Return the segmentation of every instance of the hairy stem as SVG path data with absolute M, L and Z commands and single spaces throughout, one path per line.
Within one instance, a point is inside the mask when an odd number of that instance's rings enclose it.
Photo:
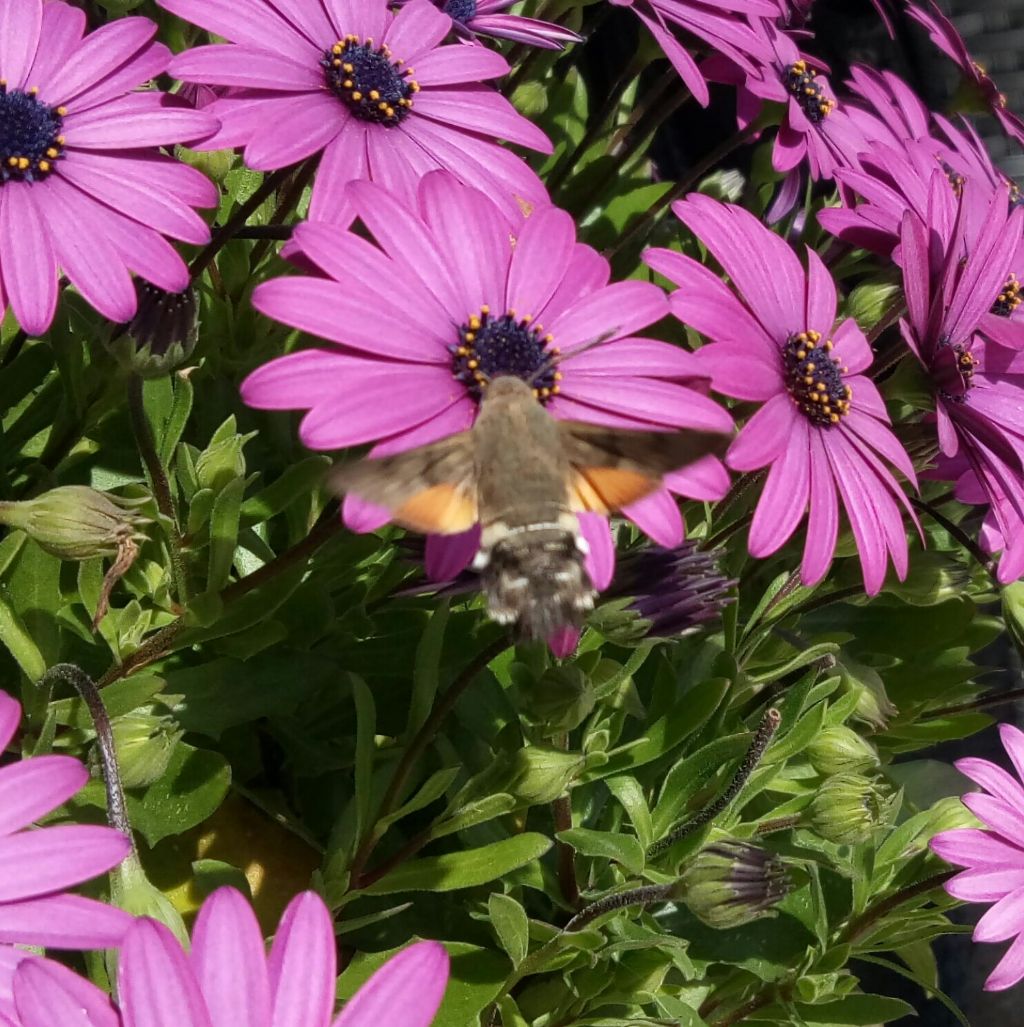
M 665 902 L 670 900 L 676 884 L 673 882 L 668 884 L 644 886 L 607 896 L 588 905 L 573 917 L 564 928 L 565 932 L 578 931 L 603 914 L 619 909 L 635 906 L 643 906 L 658 902 Z
M 989 692 L 972 700 L 935 709 L 926 711 L 919 716 L 919 720 L 926 721 L 967 712 L 975 711 L 1024 699 L 1024 688 L 1018 688 L 1000 692 Z

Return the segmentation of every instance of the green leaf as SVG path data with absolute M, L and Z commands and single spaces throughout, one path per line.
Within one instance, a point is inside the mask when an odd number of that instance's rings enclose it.
M 497 879 L 511 871 L 539 859 L 552 847 L 551 839 L 536 833 L 525 833 L 514 837 L 477 848 L 418 859 L 402 864 L 359 894 L 393 894 L 408 891 L 447 892 L 481 885 Z
M 102 701 L 111 720 L 135 710 L 164 689 L 165 680 L 157 675 L 141 673 L 116 681 L 102 690 Z M 92 733 L 94 729 L 93 719 L 82 699 L 77 696 L 60 700 L 50 703 L 50 711 L 54 714 L 57 723 Z
M 226 484 L 214 499 L 210 520 L 210 541 L 208 559 L 207 591 L 217 591 L 223 589 L 228 582 L 238 541 L 241 501 L 246 485 L 245 478 L 234 478 Z
M 160 463 L 165 468 L 171 466 L 176 448 L 180 441 L 192 409 L 193 395 L 193 386 L 187 377 L 175 376 L 173 383 L 174 387 L 173 401 L 160 435 L 158 452 Z
M 262 523 L 282 512 L 298 500 L 308 496 L 319 486 L 331 464 L 329 457 L 319 455 L 306 457 L 286 469 L 279 478 L 245 501 L 241 508 L 241 519 L 247 523 Z
M 838 1000 L 812 1005 L 797 1003 L 795 1007 L 798 1014 L 809 1024 L 846 1025 L 865 1026 L 883 1024 L 915 1013 L 914 1007 L 901 1000 L 882 996 L 853 994 Z
M 643 872 L 645 864 L 645 849 L 635 837 L 583 828 L 574 828 L 557 833 L 558 839 L 568 844 L 583 855 L 616 861 L 636 876 Z
M 491 922 L 504 950 L 508 953 L 514 966 L 518 966 L 527 955 L 529 948 L 529 925 L 527 915 L 522 905 L 511 896 L 495 891 L 488 899 L 488 910 Z
M 47 663 L 21 619 L 15 614 L 8 589 L 4 583 L 0 583 L 0 641 L 12 655 L 28 679 L 35 683 L 46 673 Z
M 629 816 L 641 844 L 645 849 L 649 847 L 654 837 L 652 818 L 640 783 L 633 777 L 625 776 L 609 778 L 604 783 L 624 808 Z
M 373 696 L 363 679 L 355 675 L 350 675 L 356 710 L 355 789 L 356 819 L 355 836 L 361 838 L 369 820 L 372 789 L 374 751 L 374 741 L 376 733 L 376 709 Z
M 433 612 L 417 646 L 413 677 L 413 685 L 405 734 L 412 737 L 427 719 L 439 686 L 440 665 L 446 627 L 448 622 L 449 606 L 447 601 L 442 601 Z

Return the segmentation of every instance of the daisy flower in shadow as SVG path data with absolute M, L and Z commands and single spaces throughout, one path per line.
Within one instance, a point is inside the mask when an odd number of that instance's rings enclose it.
M 480 36 L 509 40 L 545 49 L 562 50 L 568 44 L 582 41 L 582 37 L 574 31 L 544 20 L 507 13 L 507 9 L 513 6 L 519 0 L 435 0 L 437 6 L 452 19 L 454 31 L 464 40 L 473 40 Z
M 1021 783 L 1024 772 L 1024 733 L 1012 725 L 1000 724 L 1000 739 L 1016 773 L 1012 774 L 991 762 L 977 758 L 966 758 L 955 762 L 956 768 L 983 789 L 962 796 L 963 803 L 984 824 L 984 829 L 962 828 L 939 833 L 931 841 L 930 848 L 947 863 L 966 868 L 945 884 L 946 892 L 962 901 L 992 903 L 991 907 L 978 922 L 973 935 L 975 942 L 991 943 L 1014 940 L 985 983 L 985 990 L 1005 990 L 1024 979 L 1024 788 Z
M 670 250 L 648 250 L 644 261 L 680 286 L 669 298 L 674 314 L 712 341 L 695 355 L 710 376 L 715 390 L 733 398 L 762 405 L 741 430 L 725 458 L 730 468 L 744 472 L 769 469 L 749 533 L 748 548 L 753 557 L 768 557 L 790 539 L 807 516 L 801 575 L 805 585 L 815 585 L 827 574 L 836 546 L 842 510 L 846 513 L 856 541 L 868 594 L 879 592 L 890 558 L 901 579 L 907 574 L 908 552 L 902 512 L 916 518 L 892 470 L 893 466 L 917 487 L 912 462 L 892 431 L 882 398 L 866 372 L 872 357 L 869 344 L 853 318 L 836 324 L 837 296 L 834 281 L 815 251 L 808 249 L 806 271 L 791 248 L 745 210 L 697 194 L 674 206 L 675 213 L 698 237 L 730 277 L 732 289 L 707 268 L 691 258 Z
M 577 243 L 571 215 L 549 206 L 513 226 L 489 197 L 438 171 L 422 181 L 414 209 L 375 184 L 351 185 L 348 200 L 376 242 L 314 223 L 299 225 L 286 252 L 316 273 L 267 281 L 254 290 L 253 303 L 262 313 L 334 344 L 281 357 L 254 371 L 241 386 L 244 402 L 262 409 L 307 410 L 300 427 L 301 440 L 311 449 L 330 450 L 373 442 L 372 456 L 391 455 L 465 430 L 474 423 L 487 381 L 506 374 L 534 381 L 536 397 L 553 417 L 644 430 L 688 428 L 727 433 L 732 425 L 727 412 L 692 385 L 707 378 L 694 356 L 683 349 L 633 334 L 668 314 L 663 290 L 642 280 L 609 284 L 610 265 L 591 248 Z M 659 543 L 672 547 L 683 539 L 683 523 L 675 499 L 664 489 L 626 508 L 624 512 Z M 428 537 L 426 555 L 427 572 L 436 580 L 453 579 L 478 550 L 478 528 L 461 535 Z M 729 479 L 718 458 L 709 456 L 664 477 L 668 490 L 696 499 L 721 498 Z M 614 563 L 614 549 L 605 517 L 583 512 L 579 523 L 589 545 L 588 571 L 597 590 L 608 586 Z M 390 520 L 388 512 L 348 495 L 344 507 L 345 522 L 354 530 L 371 531 Z M 600 336 L 602 345 L 584 348 Z
M 218 120 L 158 91 L 137 88 L 166 70 L 171 53 L 153 39 L 158 26 L 143 17 L 122 18 L 86 35 L 85 12 L 62 2 L 0 0 L 0 316 L 9 303 L 23 330 L 36 336 L 48 330 L 56 310 L 59 277 L 63 273 L 99 313 L 118 323 L 130 321 L 137 308 L 132 272 L 170 292 L 184 290 L 189 280 L 185 263 L 164 236 L 199 245 L 209 240 L 209 228 L 192 207 L 213 207 L 219 202 L 216 187 L 199 172 L 159 152 L 158 147 L 188 142 L 213 133 Z
M 130 850 L 130 841 L 115 830 L 101 826 L 66 824 L 36 828 L 33 822 L 57 809 L 83 788 L 90 776 L 80 761 L 61 755 L 35 756 L 0 767 L 0 943 L 74 949 L 112 947 L 119 942 L 132 920 L 127 913 L 100 902 L 64 893 L 66 889 L 93 878 L 120 863 Z M 20 704 L 0 691 L 0 754 L 9 746 L 20 720 Z M 0 945 L 0 1014 L 4 1009 L 2 980 L 15 952 Z
M 262 933 L 249 903 L 235 889 L 221 888 L 204 902 L 194 928 L 191 952 L 187 955 L 167 927 L 146 917 L 135 922 L 126 935 L 120 953 L 117 1006 L 101 991 L 63 966 L 31 956 L 21 962 L 14 973 L 13 990 L 17 1027 L 45 1027 L 73 1023 L 82 1027 L 147 1027 L 169 1023 L 180 1027 L 380 1027 L 385 1024 L 430 1027 L 444 994 L 448 976 L 448 957 L 442 945 L 432 941 L 416 942 L 387 961 L 333 1019 L 337 973 L 335 937 L 330 913 L 320 898 L 310 891 L 295 897 L 284 913 L 267 956 Z
M 519 203 L 548 203 L 543 184 L 523 160 L 493 140 L 501 139 L 549 154 L 552 148 L 546 136 L 485 82 L 509 71 L 505 57 L 482 46 L 440 45 L 452 29 L 452 19 L 427 0 L 412 0 L 393 15 L 386 0 L 185 0 L 160 0 L 162 7 L 232 42 L 191 48 L 174 59 L 170 72 L 185 81 L 230 89 L 205 109 L 221 120 L 222 130 L 202 142 L 203 150 L 243 146 L 246 165 L 261 172 L 286 167 L 322 152 L 310 204 L 311 220 L 348 221 L 352 214 L 344 199 L 346 183 L 366 179 L 382 183 L 411 201 L 421 178 L 432 169 L 447 168 L 495 197 L 511 216 Z

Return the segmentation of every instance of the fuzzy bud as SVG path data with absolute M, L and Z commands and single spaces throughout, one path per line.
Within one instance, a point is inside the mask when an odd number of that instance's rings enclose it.
M 869 840 L 877 827 L 887 822 L 893 809 L 893 797 L 889 789 L 876 780 L 856 774 L 845 773 L 832 776 L 821 785 L 810 806 L 810 825 L 821 837 L 838 844 L 855 845 Z
M 845 725 L 838 725 L 821 730 L 806 748 L 811 763 L 816 771 L 824 777 L 845 773 L 856 773 L 875 769 L 879 764 L 879 759 L 875 750 L 867 740 Z
M 45 551 L 63 560 L 79 561 L 101 556 L 115 556 L 127 544 L 146 538 L 139 528 L 149 520 L 131 511 L 131 507 L 141 502 L 123 499 L 85 486 L 71 485 L 56 488 L 27 501 L 0 503 L 0 523 L 25 532 Z
M 741 842 L 721 841 L 705 847 L 685 869 L 680 878 L 678 893 L 692 913 L 708 926 L 719 929 L 735 928 L 760 918 L 773 915 L 773 907 L 788 894 L 791 884 L 785 863 L 776 856 L 756 846 Z

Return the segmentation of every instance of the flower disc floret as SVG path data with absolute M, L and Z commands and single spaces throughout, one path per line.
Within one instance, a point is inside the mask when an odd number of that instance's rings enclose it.
M 836 101 L 826 95 L 820 83 L 816 82 L 817 71 L 809 65 L 802 58 L 785 67 L 784 83 L 789 93 L 793 96 L 808 119 L 813 124 L 819 124 L 836 108 Z
M 1008 318 L 1015 312 L 1022 302 L 1021 292 L 1022 288 L 1021 283 L 1014 272 L 1010 272 L 1006 282 L 993 304 L 991 311 L 995 315 Z
M 849 413 L 852 387 L 844 383 L 842 375 L 848 370 L 836 357 L 831 355 L 834 346 L 831 340 L 821 341 L 821 334 L 813 329 L 791 335 L 782 352 L 787 378 L 787 387 L 797 407 L 815 424 L 830 427 L 838 424 L 841 418 Z
M 46 177 L 54 170 L 55 163 L 62 157 L 65 140 L 62 130 L 67 109 L 63 106 L 51 107 L 38 99 L 38 87 L 33 87 L 26 91 L 9 89 L 6 80 L 0 79 L 0 185 L 10 181 L 34 182 Z
M 412 97 L 419 90 L 419 84 L 411 77 L 413 69 L 400 67 L 404 63 L 401 58 L 395 59 L 387 45 L 374 48 L 372 38 L 361 41 L 358 36 L 348 35 L 327 51 L 321 63 L 324 68 L 328 86 L 360 120 L 387 126 L 397 125 L 409 114 L 413 102 Z
M 477 4 L 476 0 L 446 0 L 442 8 L 444 12 L 455 21 L 464 24 L 471 20 L 477 13 Z
M 530 315 L 519 318 L 514 310 L 497 317 L 491 315 L 490 308 L 484 305 L 478 314 L 470 316 L 459 330 L 459 343 L 451 346 L 453 374 L 456 380 L 464 383 L 471 397 L 477 401 L 481 399 L 489 381 L 503 375 L 516 376 L 534 385 L 534 395 L 544 404 L 559 393 L 562 375 L 551 362 L 561 352 L 556 348 L 549 348 L 554 339 L 552 335 L 543 333 L 542 325 L 534 324 Z

